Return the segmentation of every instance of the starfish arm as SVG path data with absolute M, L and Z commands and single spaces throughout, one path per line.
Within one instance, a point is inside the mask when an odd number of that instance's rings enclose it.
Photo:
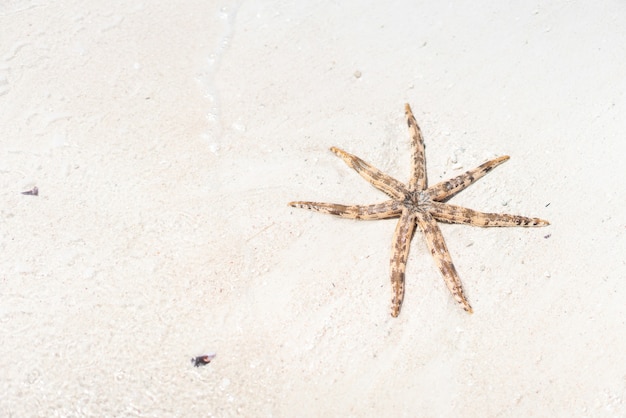
M 396 217 L 401 213 L 400 203 L 392 200 L 389 200 L 381 203 L 369 205 L 345 205 L 329 203 L 311 202 L 298 201 L 289 203 L 289 206 L 306 209 L 318 212 L 351 219 L 369 220 L 384 219 Z
M 466 188 L 473 183 L 484 176 L 496 167 L 509 159 L 509 156 L 502 156 L 486 162 L 477 167 L 449 180 L 438 183 L 427 190 L 429 197 L 434 201 L 441 201 L 447 199 Z
M 411 147 L 412 151 L 411 160 L 411 175 L 409 183 L 409 189 L 421 191 L 427 188 L 427 181 L 425 157 L 425 150 L 423 137 L 419 126 L 413 114 L 409 104 L 405 104 L 405 113 L 409 130 L 411 137 Z
M 494 213 L 484 213 L 467 208 L 438 202 L 432 202 L 429 211 L 434 218 L 440 221 L 444 222 L 462 224 L 485 227 L 498 227 L 521 226 L 526 227 L 545 226 L 550 225 L 548 221 L 537 218 L 533 218 L 515 215 Z
M 415 230 L 415 214 L 408 209 L 404 208 L 396 227 L 393 239 L 392 252 L 390 263 L 391 265 L 391 282 L 392 290 L 391 317 L 397 317 L 400 311 L 404 295 L 405 274 L 407 261 L 411 240 Z
M 373 166 L 356 156 L 348 153 L 336 147 L 331 147 L 330 150 L 338 156 L 343 159 L 345 163 L 356 171 L 365 179 L 375 187 L 394 199 L 402 200 L 407 193 L 406 187 L 402 183 L 382 172 Z
M 441 273 L 448 288 L 457 302 L 462 305 L 463 309 L 469 313 L 473 311 L 464 294 L 461 282 L 457 272 L 454 266 L 440 229 L 437 224 L 436 220 L 427 212 L 416 212 L 416 216 L 417 224 L 423 232 L 429 249 Z

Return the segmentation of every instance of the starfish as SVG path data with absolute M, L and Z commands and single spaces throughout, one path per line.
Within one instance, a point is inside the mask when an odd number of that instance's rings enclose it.
M 417 225 L 421 230 L 426 240 L 427 245 L 448 288 L 457 302 L 469 313 L 474 312 L 464 294 L 461 282 L 450 255 L 437 221 L 485 227 L 499 227 L 518 226 L 529 227 L 550 225 L 548 221 L 542 219 L 506 214 L 480 212 L 467 208 L 446 203 L 450 198 L 490 172 L 494 168 L 508 160 L 509 156 L 502 156 L 486 162 L 475 168 L 453 178 L 428 187 L 423 136 L 410 107 L 406 103 L 405 113 L 411 138 L 411 176 L 408 184 L 404 184 L 379 170 L 358 157 L 336 147 L 329 149 L 376 188 L 388 195 L 391 199 L 383 202 L 369 205 L 349 205 L 301 201 L 289 202 L 290 206 L 351 219 L 373 220 L 399 217 L 393 239 L 391 261 L 391 286 L 392 290 L 391 317 L 398 317 L 403 302 L 406 265 L 411 241 Z

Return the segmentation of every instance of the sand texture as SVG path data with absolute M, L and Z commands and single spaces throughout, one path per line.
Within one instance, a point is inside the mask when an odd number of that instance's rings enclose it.
M 394 417 L 626 416 L 626 70 L 625 3 L 616 2 L 512 2 L 238 1 L 124 2 L 15 0 L 0 3 L 0 417 L 330 417 Z M 441 224 L 441 228 L 475 314 L 469 315 L 454 303 L 418 231 L 409 255 L 404 306 L 398 318 L 390 317 L 389 257 L 396 220 L 352 221 L 287 207 L 292 199 L 365 205 L 386 199 L 328 150 L 331 145 L 346 149 L 402 181 L 409 179 L 410 146 L 403 105 L 410 103 L 425 136 L 429 183 L 457 175 L 501 154 L 512 158 L 449 202 L 485 211 L 521 214 L 550 220 L 549 228 L 485 228 Z M 193 367 L 191 357 L 216 353 L 209 365 Z M 21 194 L 37 186 L 38 196 Z

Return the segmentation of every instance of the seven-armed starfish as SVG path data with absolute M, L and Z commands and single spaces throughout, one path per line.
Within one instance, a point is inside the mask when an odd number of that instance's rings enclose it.
M 330 150 L 343 159 L 345 163 L 356 171 L 375 187 L 392 198 L 379 204 L 347 206 L 339 204 L 297 201 L 288 203 L 293 207 L 297 207 L 347 218 L 368 220 L 400 217 L 394 233 L 391 261 L 391 277 L 392 291 L 391 316 L 398 317 L 404 295 L 405 273 L 410 244 L 417 223 L 424 235 L 429 249 L 448 287 L 455 299 L 468 313 L 472 313 L 472 309 L 465 297 L 459 277 L 450 256 L 437 221 L 465 224 L 484 227 L 525 226 L 548 226 L 550 222 L 540 219 L 506 214 L 482 213 L 471 209 L 443 203 L 454 195 L 467 187 L 507 160 L 510 156 L 502 156 L 484 163 L 476 168 L 449 180 L 440 182 L 431 187 L 427 187 L 427 180 L 423 137 L 409 105 L 405 104 L 405 110 L 408 126 L 412 139 L 412 155 L 411 176 L 408 186 L 387 175 L 361 159 L 333 146 Z

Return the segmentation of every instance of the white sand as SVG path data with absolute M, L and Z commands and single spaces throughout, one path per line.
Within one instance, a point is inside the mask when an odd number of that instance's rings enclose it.
M 588 2 L 443 4 L 363 2 L 227 2 L 146 2 L 143 7 L 92 1 L 80 2 L 5 1 L 0 4 L 0 416 L 507 416 L 626 416 L 626 209 L 625 151 L 626 77 L 625 4 Z M 430 182 L 455 175 L 497 155 L 510 154 L 512 159 L 452 201 L 482 210 L 518 213 L 550 219 L 552 226 L 541 229 L 484 229 L 453 225 L 441 226 L 476 314 L 469 316 L 453 302 L 419 234 L 414 239 L 408 267 L 406 299 L 399 319 L 390 318 L 389 252 L 395 221 L 361 222 L 338 219 L 286 207 L 290 199 L 369 203 L 385 199 L 327 150 L 332 144 L 347 149 L 404 181 L 408 175 L 409 139 L 403 116 L 404 102 L 410 102 L 425 134 Z M 210 351 L 218 354 L 210 365 L 194 369 L 189 358 Z M 19 194 L 36 185 L 41 193 L 36 197 Z

